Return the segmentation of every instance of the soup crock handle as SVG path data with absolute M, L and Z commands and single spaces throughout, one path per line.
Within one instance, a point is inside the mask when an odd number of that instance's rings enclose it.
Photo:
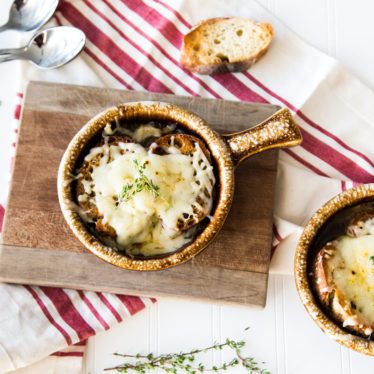
M 227 142 L 231 150 L 235 165 L 237 165 L 245 159 L 252 155 L 269 149 L 281 147 L 286 147 L 298 145 L 302 142 L 302 136 L 298 127 L 294 121 L 292 115 L 288 109 L 281 109 L 263 122 L 252 128 L 236 133 L 225 135 L 223 137 Z

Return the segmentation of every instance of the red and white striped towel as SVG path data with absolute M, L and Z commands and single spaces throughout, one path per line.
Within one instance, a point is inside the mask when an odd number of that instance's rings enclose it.
M 79 58 L 60 69 L 42 72 L 23 62 L 21 86 L 13 85 L 14 101 L 19 100 L 27 81 L 31 79 L 189 95 L 223 99 L 274 103 L 287 107 L 293 112 L 302 132 L 304 141 L 301 146 L 281 151 L 280 156 L 274 223 L 274 253 L 272 264 L 272 272 L 292 273 L 294 249 L 302 227 L 317 208 L 334 195 L 351 186 L 374 181 L 374 149 L 368 139 L 374 139 L 374 94 L 348 73 L 334 60 L 302 42 L 277 20 L 253 1 L 197 0 L 175 0 L 171 3 L 164 0 L 62 0 L 51 24 L 73 25 L 82 29 L 87 35 L 87 44 Z M 90 292 L 64 290 L 55 288 L 1 285 L 0 290 L 0 370 L 5 371 L 30 364 L 109 327 L 149 304 L 151 300 Z M 183 36 L 198 20 L 222 15 L 229 16 L 236 15 L 270 23 L 274 26 L 275 38 L 267 54 L 249 72 L 214 76 L 198 76 L 183 69 L 179 63 L 179 51 Z M 1 202 L 5 201 L 7 185 L 1 187 Z M 10 159 L 10 155 L 3 153 L 1 163 Z M 81 356 L 73 347 L 68 350 Z M 5 209 L 0 205 L 0 214 Z

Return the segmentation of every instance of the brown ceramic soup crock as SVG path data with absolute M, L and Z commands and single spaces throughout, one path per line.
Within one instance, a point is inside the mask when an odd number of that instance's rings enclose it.
M 337 195 L 323 205 L 310 219 L 305 227 L 300 239 L 296 250 L 294 266 L 295 279 L 298 293 L 303 304 L 307 311 L 315 322 L 328 337 L 347 347 L 364 354 L 374 356 L 374 341 L 354 334 L 349 331 L 336 321 L 326 308 L 322 306 L 316 294 L 313 289 L 311 277 L 313 273 L 311 269 L 318 252 L 326 242 L 336 239 L 339 236 L 344 234 L 347 227 L 357 213 L 365 209 L 365 205 L 374 202 L 374 185 L 361 185 L 347 190 Z
M 123 104 L 106 110 L 93 118 L 77 133 L 70 143 L 62 159 L 58 174 L 58 192 L 60 205 L 65 218 L 73 232 L 86 248 L 102 259 L 112 264 L 123 268 L 135 270 L 160 270 L 183 263 L 199 253 L 213 240 L 222 227 L 228 214 L 233 197 L 234 189 L 234 171 L 236 166 L 249 156 L 271 148 L 293 146 L 300 144 L 302 140 L 301 134 L 290 113 L 287 109 L 282 109 L 257 126 L 241 132 L 222 136 L 213 130 L 205 121 L 195 114 L 175 105 L 157 102 L 137 102 Z M 108 123 L 112 122 L 118 119 L 125 123 L 129 121 L 174 121 L 181 125 L 184 129 L 202 140 L 209 150 L 215 167 L 215 173 L 217 178 L 215 202 L 210 221 L 201 232 L 186 246 L 174 252 L 162 256 L 139 258 L 131 258 L 124 253 L 107 246 L 91 233 L 71 203 L 75 200 L 71 179 L 76 172 L 78 163 L 92 138 L 101 132 Z

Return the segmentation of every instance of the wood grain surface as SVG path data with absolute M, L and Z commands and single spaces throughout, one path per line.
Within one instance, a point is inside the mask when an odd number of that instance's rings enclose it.
M 20 129 L 10 193 L 3 230 L 3 243 L 0 250 L 0 280 L 9 282 L 59 286 L 74 288 L 149 296 L 174 296 L 222 302 L 242 303 L 262 307 L 265 303 L 272 234 L 272 217 L 277 160 L 277 151 L 270 151 L 251 157 L 236 170 L 236 183 L 234 203 L 222 231 L 210 246 L 188 263 L 166 270 L 155 272 L 137 272 L 121 269 L 106 263 L 92 255 L 74 236 L 65 222 L 58 204 L 56 182 L 57 169 L 62 155 L 70 140 L 89 118 L 108 107 L 124 102 L 144 100 L 152 100 L 176 103 L 198 114 L 221 133 L 235 132 L 255 125 L 274 113 L 278 108 L 272 105 L 258 104 L 177 96 L 151 93 L 31 82 L 27 89 Z

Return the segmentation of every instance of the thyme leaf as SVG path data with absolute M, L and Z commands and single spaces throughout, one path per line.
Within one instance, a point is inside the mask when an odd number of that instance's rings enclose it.
M 172 207 L 171 201 L 169 201 L 165 198 L 164 198 L 160 192 L 160 187 L 154 184 L 152 180 L 151 180 L 143 173 L 146 168 L 146 162 L 140 165 L 137 159 L 134 159 L 133 162 L 135 168 L 139 176 L 139 177 L 135 178 L 133 183 L 128 183 L 123 186 L 121 191 L 119 197 L 120 202 L 128 202 L 133 198 L 135 194 L 140 192 L 144 190 L 148 190 L 155 198 L 159 198 L 168 204 L 168 210 Z
M 226 339 L 225 343 L 216 343 L 209 347 L 201 349 L 195 349 L 188 352 L 173 353 L 155 356 L 151 353 L 147 355 L 138 354 L 134 355 L 115 353 L 113 354 L 134 361 L 126 362 L 121 365 L 104 369 L 104 371 L 116 370 L 117 372 L 124 373 L 134 372 L 143 374 L 147 371 L 159 369 L 166 373 L 176 374 L 178 372 L 183 372 L 189 374 L 195 374 L 209 372 L 216 372 L 223 371 L 236 366 L 240 365 L 250 373 L 255 374 L 271 374 L 265 369 L 261 369 L 253 357 L 246 357 L 241 353 L 245 345 L 245 341 L 237 341 Z M 206 367 L 201 363 L 196 363 L 196 355 L 205 353 L 214 350 L 221 350 L 224 348 L 232 349 L 235 355 L 230 361 L 225 362 L 219 366 Z

